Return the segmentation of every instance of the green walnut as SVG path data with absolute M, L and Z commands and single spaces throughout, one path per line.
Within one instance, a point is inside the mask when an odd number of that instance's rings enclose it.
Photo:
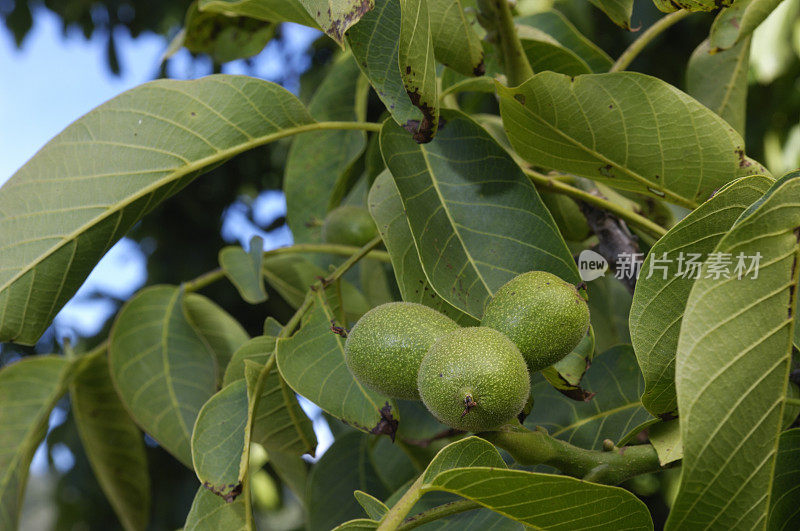
M 375 307 L 363 315 L 348 334 L 345 346 L 345 361 L 352 374 L 364 385 L 384 395 L 395 398 L 418 400 L 417 375 L 420 364 L 427 351 L 441 336 L 458 328 L 458 324 L 446 316 L 424 305 L 406 302 L 392 302 Z
M 540 194 L 543 201 L 553 217 L 561 233 L 566 240 L 573 241 L 583 241 L 591 235 L 591 230 L 578 204 L 572 199 L 561 194 L 551 193 L 544 192 Z
M 561 360 L 578 344 L 587 332 L 590 320 L 588 305 L 578 292 L 575 286 L 550 273 L 541 271 L 532 271 L 517 276 L 500 288 L 486 307 L 481 324 L 502 332 L 514 342 L 524 357 L 531 372 L 539 371 Z
M 322 229 L 322 237 L 325 242 L 336 244 L 348 245 L 361 247 L 370 241 L 378 235 L 377 227 L 369 213 L 366 209 L 354 206 L 341 206 L 327 213 Z
M 530 393 L 529 373 L 524 359 L 515 345 L 503 334 L 493 329 L 484 327 L 468 327 L 455 330 L 441 337 L 430 349 L 420 365 L 417 381 L 422 400 L 431 413 L 443 423 L 460 430 L 478 432 L 494 429 L 514 419 L 524 407 Z

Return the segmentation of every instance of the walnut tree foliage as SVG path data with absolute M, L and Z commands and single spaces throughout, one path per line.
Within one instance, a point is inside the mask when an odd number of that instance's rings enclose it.
M 252 77 L 216 74 L 191 81 L 162 79 L 141 85 L 106 102 L 65 128 L 0 188 L 0 342 L 34 346 L 106 252 L 126 234 L 177 234 L 176 245 L 153 254 L 171 269 L 123 303 L 97 345 L 26 357 L 0 368 L 0 529 L 18 528 L 31 459 L 46 435 L 52 409 L 65 402 L 97 484 L 124 530 L 147 529 L 177 496 L 164 491 L 162 469 L 189 474 L 194 497 L 180 516 L 185 529 L 256 529 L 294 499 L 292 523 L 312 529 L 409 529 L 417 527 L 584 529 L 798 529 L 800 429 L 793 428 L 800 409 L 795 356 L 800 335 L 795 323 L 800 249 L 800 170 L 773 176 L 761 162 L 763 122 L 747 93 L 753 33 L 779 4 L 773 0 L 654 1 L 664 16 L 626 39 L 630 46 L 606 54 L 607 37 L 588 38 L 580 10 L 487 0 L 198 0 L 180 10 L 184 28 L 170 45 L 209 55 L 218 63 L 255 55 L 286 21 L 319 29 L 328 41 L 315 47 L 335 52 L 305 75 L 314 93 L 303 100 L 277 84 Z M 531 399 L 519 419 L 488 433 L 462 433 L 439 423 L 420 402 L 389 399 L 359 383 L 344 364 L 344 337 L 360 316 L 381 303 L 400 300 L 425 304 L 466 327 L 479 324 L 496 291 L 513 277 L 531 270 L 546 271 L 580 287 L 590 303 L 591 325 L 586 336 L 563 360 L 531 376 Z M 192 182 L 209 171 L 207 195 L 232 200 L 244 174 L 279 170 L 294 245 L 265 251 L 257 236 L 246 248 L 209 241 L 192 242 L 219 254 L 206 273 L 192 274 L 195 255 L 179 242 L 219 213 L 198 200 L 169 215 L 159 205 L 198 193 Z M 685 83 L 632 70 L 662 32 L 706 16 L 708 24 L 692 26 L 698 45 L 680 64 Z M 343 204 L 367 210 L 379 235 L 356 245 L 327 240 L 320 229 L 327 214 Z M 591 0 L 591 10 L 623 37 L 632 27 L 633 0 Z M 335 437 L 331 448 L 317 456 L 318 434 L 299 397 L 315 404 Z M 586 255 L 609 263 L 605 276 L 585 277 Z M 659 53 L 669 55 L 678 45 L 660 43 Z M 19 1 L 14 12 L 23 19 L 28 3 Z M 266 491 L 279 484 L 278 501 Z

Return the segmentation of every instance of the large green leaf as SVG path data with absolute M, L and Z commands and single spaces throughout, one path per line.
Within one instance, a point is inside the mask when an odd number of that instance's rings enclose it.
M 681 324 L 688 298 L 701 264 L 745 209 L 765 193 L 773 182 L 769 179 L 761 176 L 749 176 L 731 183 L 682 220 L 654 245 L 644 262 L 636 287 L 630 313 L 631 338 L 645 382 L 645 392 L 642 396 L 642 402 L 653 415 L 674 414 L 677 408 L 675 388 L 675 357 Z
M 236 381 L 225 387 L 208 400 L 198 414 L 191 440 L 191 446 L 194 469 L 204 487 L 229 502 L 234 500 L 242 491 L 242 483 L 248 468 L 249 444 L 247 440 L 248 406 L 248 394 L 245 379 Z
M 631 29 L 630 24 L 631 17 L 633 6 L 633 0 L 590 0 L 591 3 L 600 9 L 604 11 L 613 22 L 625 29 Z
M 183 308 L 186 319 L 192 326 L 200 339 L 206 344 L 206 348 L 213 353 L 217 362 L 217 373 L 218 383 L 221 382 L 226 368 L 236 350 L 249 340 L 249 336 L 240 323 L 218 305 L 204 296 L 194 293 L 188 293 L 183 298 Z
M 562 529 L 566 530 L 585 529 L 653 529 L 646 506 L 625 490 L 582 481 L 573 478 L 508 469 L 494 446 L 479 437 L 469 437 L 450 444 L 441 450 L 405 496 L 418 498 L 426 493 L 437 491 L 449 492 L 474 501 L 504 516 L 538 529 Z
M 368 205 L 383 241 L 391 257 L 394 272 L 403 300 L 424 304 L 449 316 L 464 326 L 473 326 L 478 324 L 477 320 L 451 305 L 436 293 L 425 276 L 399 192 L 389 171 L 385 169 L 375 180 L 369 194 Z
M 145 530 L 150 519 L 150 479 L 142 434 L 127 413 L 112 384 L 106 352 L 89 361 L 75 378 L 69 388 L 72 413 L 84 448 L 95 475 L 107 498 L 114 509 L 123 527 L 127 530 Z
M 715 50 L 724 50 L 732 47 L 749 36 L 783 0 L 737 0 L 732 6 L 721 10 L 713 22 L 710 33 L 710 49 Z
M 245 499 L 241 497 L 230 503 L 201 486 L 196 494 L 183 528 L 184 531 L 253 531 L 254 527 L 251 514 L 248 514 L 248 508 Z
M 405 89 L 401 75 L 398 59 L 401 25 L 401 15 L 400 0 L 376 0 L 374 8 L 364 16 L 360 22 L 349 30 L 347 35 L 350 46 L 359 66 L 393 118 L 400 125 L 419 123 L 423 120 L 423 113 L 413 105 Z
M 480 39 L 467 18 L 461 0 L 427 0 L 432 42 L 436 59 L 441 63 L 466 76 L 482 75 L 484 71 L 483 58 L 483 50 Z
M 798 509 L 800 501 L 800 427 L 781 433 L 775 463 L 774 479 L 770 496 L 770 503 L 768 523 L 766 527 L 771 531 L 787 531 L 800 528 L 800 513 Z
M 587 402 L 569 401 L 542 378 L 534 378 L 532 392 L 534 402 L 532 411 L 525 420 L 525 425 L 531 428 L 542 426 L 548 429 L 551 435 L 583 448 L 600 449 L 605 439 L 619 441 L 635 427 L 652 418 L 639 402 L 643 381 L 630 346 L 620 345 L 596 356 L 581 383 L 583 389 L 597 394 Z
M 693 208 L 710 196 L 712 192 L 738 176 L 751 173 L 757 168 L 744 154 L 743 139 L 724 120 L 695 100 L 659 79 L 636 73 L 624 72 L 571 77 L 543 71 L 515 89 L 497 85 L 503 122 L 511 143 L 519 155 L 532 164 L 590 178 L 617 188 L 663 198 L 671 202 Z
M 328 212 L 330 193 L 341 174 L 348 168 L 365 147 L 365 135 L 363 131 L 340 130 L 309 132 L 296 137 L 293 141 L 286 160 L 283 185 L 287 206 L 287 222 L 297 243 L 315 242 L 321 240 L 319 225 Z M 352 56 L 347 54 L 335 61 L 309 103 L 309 111 L 316 120 L 350 121 L 356 120 L 366 93 L 358 90 L 360 72 Z
M 96 263 L 145 213 L 192 181 L 197 175 L 239 153 L 290 134 L 297 128 L 312 123 L 312 118 L 294 96 L 276 84 L 241 76 L 216 75 L 193 81 L 157 80 L 127 91 L 85 115 L 52 140 L 0 188 L 0 332 L 0 341 L 12 341 L 33 345 L 65 302 L 73 295 Z
M 109 362 L 114 384 L 123 403 L 135 421 L 168 451 L 188 467 L 192 465 L 190 441 L 195 420 L 200 409 L 216 391 L 217 365 L 214 354 L 184 316 L 182 308 L 183 291 L 174 286 L 155 286 L 144 289 L 124 305 L 112 328 L 109 340 Z
M 203 11 L 232 14 L 239 16 L 243 16 L 271 22 L 293 22 L 313 27 L 319 27 L 299 0 L 198 0 L 199 9 Z
M 571 22 L 558 11 L 552 10 L 517 18 L 517 22 L 539 29 L 552 37 L 561 45 L 569 49 L 584 61 L 596 73 L 606 72 L 612 65 L 613 61 L 605 52 L 577 30 Z
M 64 358 L 53 356 L 37 356 L 23 359 L 0 370 L 0 456 L 0 528 L 14 531 L 17 527 L 31 461 L 38 446 L 45 436 L 51 411 L 57 402 L 66 391 L 71 372 L 72 364 Z
M 423 491 L 434 490 L 443 490 L 477 502 L 487 508 L 537 529 L 588 530 L 652 530 L 653 526 L 647 507 L 631 493 L 623 489 L 586 482 L 570 477 L 486 467 L 455 468 L 442 472 L 422 486 Z
M 437 293 L 449 303 L 477 319 L 482 316 L 484 306 L 496 290 L 516 275 L 534 269 L 549 271 L 571 282 L 579 282 L 576 266 L 552 218 L 535 189 L 510 156 L 483 128 L 461 113 L 449 110 L 442 113 L 447 122 L 434 142 L 417 146 L 396 124 L 386 121 L 381 132 L 381 148 L 401 196 L 426 276 Z
M 730 49 L 711 54 L 709 40 L 704 40 L 695 50 L 690 59 L 687 70 L 687 92 L 727 121 L 740 135 L 744 135 L 746 111 L 746 103 L 748 83 L 747 79 L 750 49 L 750 39 L 745 39 Z
M 343 47 L 345 32 L 359 21 L 363 15 L 374 7 L 374 0 L 299 0 L 325 33 Z
M 221 249 L 218 256 L 219 263 L 226 276 L 235 287 L 245 301 L 252 304 L 256 304 L 267 300 L 267 294 L 265 289 L 261 270 L 263 258 L 263 240 L 255 235 L 250 242 L 250 248 L 248 252 L 239 246 L 228 246 Z
M 669 530 L 690 527 L 754 528 L 763 526 L 766 520 L 789 370 L 798 277 L 800 210 L 800 173 L 792 173 L 778 181 L 763 198 L 752 205 L 714 248 L 717 253 L 761 257 L 758 270 L 715 276 L 712 260 L 707 260 L 690 293 L 681 327 L 676 359 L 676 385 L 684 454 L 680 488 L 667 524 Z
M 309 477 L 307 499 L 308 515 L 307 528 L 311 531 L 327 531 L 346 520 L 363 516 L 363 511 L 353 495 L 354 490 L 360 490 L 381 499 L 387 494 L 383 486 L 377 479 L 377 475 L 367 454 L 369 437 L 358 432 L 349 432 L 338 438 L 314 466 Z
M 277 361 L 280 374 L 295 391 L 313 402 L 330 414 L 363 431 L 393 435 L 396 429 L 397 409 L 388 399 L 364 387 L 352 376 L 344 361 L 344 343 L 341 337 L 330 330 L 332 314 L 320 293 L 315 292 L 315 301 L 302 327 L 290 338 L 277 340 Z
M 398 48 L 398 60 L 401 76 L 405 90 L 413 105 L 421 111 L 422 119 L 418 121 L 411 120 L 402 124 L 405 129 L 410 132 L 417 143 L 426 143 L 431 141 L 436 133 L 439 121 L 439 101 L 434 50 L 427 0 L 400 0 L 401 24 Z

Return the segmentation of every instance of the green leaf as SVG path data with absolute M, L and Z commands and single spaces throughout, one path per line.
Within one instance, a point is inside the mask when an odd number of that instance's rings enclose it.
M 466 17 L 461 0 L 427 0 L 430 27 L 434 52 L 437 61 L 465 76 L 477 76 L 482 75 L 485 69 L 483 63 L 483 50 L 480 38 Z
M 298 0 L 198 0 L 199 10 L 217 13 L 227 13 L 272 22 L 293 22 L 315 28 L 319 26 Z
M 639 529 L 652 531 L 653 527 L 647 507 L 632 494 L 624 489 L 591 483 L 568 477 L 497 468 L 479 467 L 448 469 L 423 485 L 423 490 L 443 490 L 477 502 L 487 508 L 537 529 L 560 529 L 572 531 L 585 529 L 614 531 Z
M 673 12 L 681 9 L 685 9 L 689 11 L 712 11 L 720 7 L 726 7 L 734 3 L 735 0 L 654 0 L 656 7 L 663 12 Z
M 251 514 L 250 516 L 243 496 L 229 504 L 222 498 L 212 493 L 203 487 L 199 487 L 183 528 L 184 531 L 252 531 L 254 528 Z
M 198 414 L 191 440 L 192 457 L 195 472 L 205 488 L 229 502 L 237 498 L 242 491 L 242 483 L 248 468 L 249 447 L 246 429 L 248 421 L 248 399 L 247 386 L 245 380 L 237 380 L 216 393 L 202 408 Z
M 416 449 L 410 449 L 404 442 L 402 447 L 387 437 L 378 437 L 373 440 L 369 450 L 369 456 L 376 471 L 377 477 L 383 484 L 388 492 L 394 492 L 416 476 L 419 471 L 418 454 L 425 451 L 415 452 Z M 409 420 L 403 417 L 404 423 Z M 401 414 L 404 410 L 400 408 Z
M 345 364 L 343 339 L 330 330 L 332 315 L 318 291 L 314 303 L 302 327 L 291 338 L 278 340 L 277 349 L 277 363 L 282 376 L 294 391 L 312 401 L 325 411 L 360 430 L 375 433 L 385 433 L 393 435 L 396 428 L 397 410 L 388 399 L 362 386 L 352 375 Z
M 313 530 L 327 530 L 346 520 L 363 516 L 363 511 L 353 495 L 353 491 L 360 490 L 381 499 L 387 494 L 379 481 L 367 454 L 367 449 L 370 439 L 366 435 L 353 431 L 340 436 L 312 468 L 308 483 L 307 507 L 308 513 L 307 528 Z
M 542 378 L 533 378 L 532 394 L 534 403 L 531 413 L 525 420 L 525 425 L 532 429 L 539 425 L 547 428 L 551 435 L 583 448 L 602 449 L 604 439 L 619 441 L 634 427 L 648 420 L 650 416 L 638 400 L 644 385 L 631 348 L 627 345 L 620 345 L 594 357 L 591 367 L 583 378 L 582 387 L 596 395 L 587 402 L 567 400 Z
M 369 194 L 368 202 L 369 210 L 375 221 L 382 239 L 390 255 L 394 272 L 401 295 L 404 301 L 424 304 L 447 315 L 463 326 L 476 326 L 478 321 L 450 304 L 437 294 L 428 281 L 423 270 L 414 240 L 399 192 L 389 171 L 385 169 L 375 180 Z
M 399 0 L 401 15 L 401 28 L 399 36 L 398 59 L 401 76 L 405 90 L 413 105 L 421 111 L 423 119 L 416 121 L 412 120 L 401 124 L 413 137 L 417 143 L 426 143 L 431 141 L 436 133 L 439 121 L 439 101 L 436 68 L 427 0 Z
M 315 283 L 319 278 L 328 275 L 327 271 L 311 263 L 300 255 L 285 254 L 269 257 L 264 260 L 263 271 L 268 282 L 292 307 L 297 308 L 302 304 L 309 287 Z M 347 280 L 340 280 L 341 295 L 348 321 L 354 322 L 371 308 L 361 292 Z
M 388 511 L 388 507 L 382 502 L 373 496 L 365 492 L 357 490 L 353 494 L 358 502 L 364 510 L 368 517 L 373 520 L 380 520 Z
M 436 292 L 450 304 L 477 319 L 482 316 L 484 306 L 496 290 L 516 275 L 534 269 L 549 271 L 575 284 L 579 279 L 574 261 L 552 218 L 532 185 L 510 156 L 483 128 L 461 113 L 449 110 L 442 113 L 448 122 L 439 133 L 437 141 L 417 146 L 396 124 L 386 121 L 381 132 L 381 149 L 399 191 L 426 276 Z
M 497 85 L 504 125 L 512 145 L 520 156 L 532 164 L 590 178 L 616 188 L 658 197 L 693 209 L 724 184 L 755 169 L 745 156 L 743 140 L 725 121 L 697 101 L 661 80 L 641 74 L 626 72 L 584 75 L 572 78 L 551 72 L 541 72 L 515 89 Z
M 374 7 L 374 0 L 300 0 L 307 11 L 316 21 L 326 34 L 344 48 L 344 40 L 345 32 L 359 21 L 363 15 Z
M 451 469 L 466 467 L 489 467 L 503 469 L 507 468 L 505 463 L 495 447 L 485 440 L 475 436 L 470 436 L 454 442 L 445 447 L 435 456 L 422 475 L 422 484 L 431 484 L 439 474 Z
M 740 135 L 744 135 L 748 83 L 747 79 L 750 50 L 750 39 L 744 39 L 730 49 L 712 54 L 708 38 L 696 48 L 690 59 L 687 70 L 687 92 L 727 121 Z
M 156 80 L 123 93 L 83 116 L 54 138 L 0 188 L 0 330 L 0 341 L 12 341 L 33 345 L 65 302 L 71 298 L 96 263 L 145 213 L 192 181 L 200 173 L 242 152 L 292 133 L 296 128 L 313 123 L 311 117 L 295 97 L 276 84 L 241 76 L 215 75 L 192 81 Z
M 251 239 L 249 252 L 245 252 L 243 248 L 238 246 L 228 246 L 219 251 L 219 263 L 226 276 L 236 288 L 242 298 L 250 304 L 256 304 L 268 300 L 261 272 L 263 257 L 263 241 L 259 236 L 255 236 Z
M 264 327 L 264 335 L 271 336 L 278 336 L 284 327 L 272 316 L 268 316 L 265 320 Z
M 245 361 L 245 369 L 252 420 L 252 439 L 266 448 L 270 455 L 277 452 L 298 455 L 306 453 L 313 455 L 317 445 L 317 440 L 310 420 L 300 406 L 294 393 L 279 373 L 273 355 L 263 367 L 253 360 Z M 255 392 L 260 389 L 260 393 L 255 398 Z
M 188 293 L 183 298 L 183 309 L 186 320 L 191 324 L 199 338 L 205 343 L 207 350 L 214 353 L 217 363 L 218 383 L 222 381 L 223 374 L 234 353 L 246 342 L 250 339 L 242 325 L 223 309 L 211 300 L 201 295 L 194 293 Z
M 732 6 L 721 10 L 713 22 L 710 32 L 710 49 L 715 50 L 724 50 L 732 47 L 746 38 L 756 29 L 781 2 L 781 0 L 737 0 Z
M 31 461 L 38 446 L 46 434 L 50 413 L 57 402 L 66 391 L 72 366 L 68 360 L 55 356 L 36 356 L 22 359 L 3 368 L 0 372 L 0 454 L 0 528 L 12 530 L 17 527 Z
M 775 472 L 770 499 L 769 517 L 766 528 L 771 531 L 786 531 L 800 527 L 800 512 L 798 512 L 798 501 L 800 497 L 800 448 L 800 427 L 781 433 L 775 460 Z
M 270 23 L 250 18 L 239 17 L 229 13 L 211 12 L 200 12 L 197 3 L 193 2 L 188 9 L 182 34 L 182 45 L 192 53 L 204 53 L 209 55 L 215 63 L 219 64 L 239 59 L 251 57 L 260 53 L 275 34 L 275 25 Z
M 770 179 L 760 176 L 749 176 L 736 181 L 725 187 L 676 225 L 654 245 L 644 262 L 637 282 L 630 314 L 630 325 L 632 342 L 645 382 L 645 392 L 642 396 L 642 403 L 653 415 L 674 414 L 677 408 L 675 388 L 675 357 L 681 324 L 688 298 L 701 264 L 745 209 L 765 193 L 772 183 Z M 689 260 L 693 256 L 698 268 L 692 267 Z M 682 252 L 685 261 L 679 262 Z
M 214 355 L 184 316 L 182 305 L 183 294 L 181 289 L 171 286 L 152 286 L 141 291 L 124 305 L 113 325 L 109 339 L 109 365 L 114 384 L 122 401 L 134 420 L 163 447 L 190 469 L 192 462 L 190 443 L 192 430 L 199 410 L 216 391 L 217 366 Z
M 586 62 L 571 50 L 563 46 L 555 39 L 540 29 L 524 26 L 517 26 L 517 31 L 524 51 L 534 72 L 550 70 L 572 76 L 591 73 L 592 71 Z
M 358 24 L 350 29 L 347 34 L 349 44 L 360 68 L 395 121 L 401 125 L 423 121 L 423 113 L 413 105 L 403 83 L 398 60 L 401 26 L 401 15 L 400 0 L 376 0 L 374 8 L 364 16 Z
M 236 351 L 227 367 L 222 385 L 226 386 L 235 381 L 245 377 L 245 360 L 249 359 L 263 365 L 267 363 L 270 355 L 274 352 L 277 339 L 275 336 L 258 336 L 245 343 Z
M 363 151 L 366 144 L 364 132 L 348 130 L 310 132 L 297 136 L 292 142 L 285 165 L 283 189 L 286 196 L 287 210 L 287 222 L 297 243 L 319 242 L 321 238 L 319 225 L 328 213 L 330 194 L 337 180 Z M 358 108 L 362 105 L 365 94 L 357 89 L 360 75 L 358 67 L 349 53 L 335 61 L 309 103 L 309 111 L 316 120 L 353 121 L 358 118 Z
M 518 18 L 517 22 L 540 30 L 551 36 L 561 45 L 569 49 L 579 57 L 596 73 L 607 72 L 614 62 L 605 52 L 577 30 L 575 26 L 559 11 L 551 10 Z
M 93 357 L 81 370 L 70 385 L 71 410 L 83 445 L 95 476 L 125 530 L 145 530 L 150 520 L 150 479 L 142 434 L 127 413 L 112 384 L 107 357 L 105 350 L 102 355 Z
M 796 198 L 800 196 L 800 173 L 791 173 L 773 185 L 767 194 L 747 209 L 714 249 L 716 253 L 750 256 L 760 253 L 760 265 L 756 273 L 714 277 L 712 260 L 706 261 L 690 293 L 681 327 L 676 359 L 676 385 L 684 454 L 680 488 L 667 524 L 667 529 L 710 526 L 752 528 L 763 526 L 767 517 L 768 503 L 789 370 L 798 277 L 800 210 Z
M 603 352 L 614 346 L 631 342 L 628 321 L 631 305 L 632 296 L 620 280 L 607 273 L 605 276 L 590 282 L 588 287 L 589 297 L 588 303 L 592 328 L 595 334 L 595 352 Z
M 633 6 L 633 0 L 590 0 L 591 3 L 606 13 L 607 16 L 616 24 L 627 30 L 631 29 L 630 23 Z M 657 5 L 662 0 L 656 0 Z
M 591 394 L 587 393 L 580 386 L 581 381 L 591 362 L 595 348 L 595 340 L 593 328 L 590 326 L 586 334 L 575 348 L 563 358 L 553 365 L 540 371 L 543 377 L 555 388 L 565 395 L 576 400 L 584 400 L 591 397 Z
M 648 433 L 650 442 L 656 450 L 661 465 L 665 466 L 670 463 L 679 460 L 683 458 L 683 450 L 680 435 L 680 430 L 679 419 L 673 419 L 668 421 L 656 423 L 649 427 Z

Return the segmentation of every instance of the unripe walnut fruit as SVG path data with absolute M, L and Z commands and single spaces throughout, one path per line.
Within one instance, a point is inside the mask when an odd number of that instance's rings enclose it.
M 420 367 L 417 381 L 421 398 L 430 412 L 442 422 L 456 429 L 475 432 L 492 430 L 514 419 L 524 407 L 530 393 L 529 373 L 524 359 L 514 344 L 502 333 L 486 327 L 471 327 L 458 329 L 443 336 L 434 344 L 425 356 Z
M 418 400 L 417 375 L 420 364 L 427 351 L 439 337 L 459 327 L 457 323 L 446 316 L 424 305 L 407 302 L 392 302 L 375 307 L 361 317 L 348 335 L 345 345 L 345 361 L 352 374 L 364 385 L 384 395 L 395 398 Z
M 588 305 L 573 285 L 550 273 L 541 271 L 532 271 L 517 276 L 500 288 L 486 307 L 481 324 L 504 333 L 516 344 L 532 372 L 539 371 L 561 360 L 579 343 L 586 333 L 590 322 Z
M 354 206 L 340 206 L 328 213 L 322 227 L 322 237 L 325 242 L 330 243 L 361 247 L 370 241 L 378 235 L 377 227 L 369 213 L 366 209 Z

